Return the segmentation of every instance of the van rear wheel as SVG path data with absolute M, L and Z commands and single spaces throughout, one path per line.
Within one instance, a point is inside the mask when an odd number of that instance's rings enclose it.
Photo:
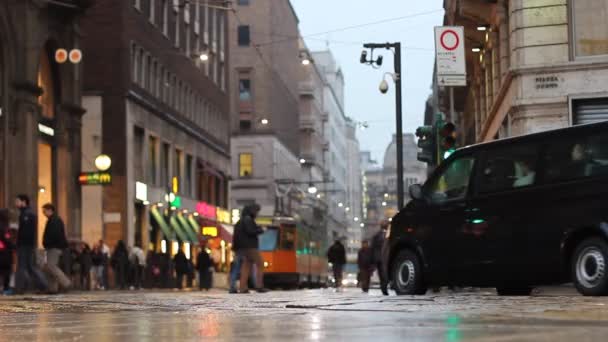
M 594 237 L 582 241 L 577 247 L 571 259 L 571 270 L 574 283 L 578 291 L 585 296 L 600 296 L 608 294 L 608 244 L 602 238 Z
M 393 288 L 398 295 L 423 295 L 426 293 L 427 289 L 423 281 L 423 276 L 421 263 L 417 255 L 410 250 L 404 250 L 399 252 L 394 261 L 391 267 Z

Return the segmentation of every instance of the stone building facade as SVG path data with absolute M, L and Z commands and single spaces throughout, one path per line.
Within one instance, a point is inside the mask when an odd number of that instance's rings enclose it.
M 58 62 L 55 57 L 58 49 L 73 50 L 81 47 L 80 21 L 91 1 L 66 1 L 7 0 L 0 2 L 0 207 L 12 207 L 14 196 L 22 193 L 30 196 L 33 208 L 38 208 L 49 201 L 55 204 L 61 217 L 66 221 L 67 232 L 70 237 L 81 237 L 81 192 L 76 183 L 81 167 L 80 163 L 81 147 L 80 138 L 82 117 L 84 110 L 81 105 L 82 63 Z M 45 220 L 40 218 L 38 239 L 40 244 Z
M 466 39 L 468 87 L 456 88 L 456 120 L 461 128 L 461 143 L 471 143 L 608 119 L 608 26 L 607 21 L 608 1 L 548 0 L 503 0 L 487 1 L 473 0 L 457 1 L 445 1 L 446 14 L 444 24 L 464 26 Z M 449 107 L 447 89 L 439 90 L 440 107 L 445 113 Z
M 90 8 L 84 27 L 86 37 L 84 49 L 91 61 L 85 65 L 85 105 L 88 113 L 84 116 L 83 155 L 84 168 L 95 168 L 90 162 L 98 152 L 106 154 L 112 158 L 112 184 L 101 188 L 88 187 L 83 194 L 83 217 L 87 222 L 86 241 L 92 241 L 103 236 L 112 245 L 121 238 L 130 245 L 137 244 L 159 251 L 162 243 L 156 218 L 158 213 L 171 216 L 170 210 L 179 217 L 195 216 L 202 206 L 228 208 L 228 181 L 230 177 L 230 155 L 228 93 L 228 40 L 227 10 L 208 5 L 204 2 L 157 0 L 103 0 Z M 179 204 L 171 199 L 179 198 Z

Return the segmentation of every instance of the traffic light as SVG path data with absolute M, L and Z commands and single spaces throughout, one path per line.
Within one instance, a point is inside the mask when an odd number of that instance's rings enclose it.
M 421 150 L 417 155 L 417 160 L 428 163 L 430 165 L 434 165 L 436 162 L 436 138 L 433 126 L 422 126 L 417 128 L 415 135 L 418 137 L 418 141 L 417 145 Z
M 441 120 L 437 122 L 437 151 L 439 160 L 442 161 L 448 158 L 456 149 L 456 126 L 452 122 L 448 122 Z

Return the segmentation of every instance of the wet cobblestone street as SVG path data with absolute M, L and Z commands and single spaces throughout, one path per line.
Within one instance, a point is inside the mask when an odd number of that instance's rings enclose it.
M 367 296 L 353 289 L 340 293 L 324 290 L 294 291 L 244 295 L 229 295 L 223 292 L 106 292 L 76 293 L 54 296 L 37 296 L 5 297 L 0 299 L 0 341 L 150 341 L 245 340 L 249 341 L 316 340 L 322 341 L 343 340 L 371 340 L 379 338 L 383 341 L 402 340 L 429 341 L 586 341 L 604 340 L 608 333 L 608 299 L 583 297 L 569 291 L 544 291 L 533 297 L 500 297 L 490 291 L 434 294 L 417 297 L 382 297 L 376 290 Z

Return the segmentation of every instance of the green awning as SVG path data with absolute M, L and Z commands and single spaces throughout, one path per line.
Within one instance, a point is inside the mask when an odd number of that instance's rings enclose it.
M 197 236 L 202 233 L 201 232 L 200 226 L 196 220 L 192 217 L 189 217 L 188 222 L 189 222 L 191 227 L 197 235 Z
M 179 238 L 182 242 L 186 242 L 190 241 L 188 236 L 183 230 L 177 219 L 176 215 L 172 215 L 170 219 L 170 223 Z
M 194 243 L 198 243 L 198 239 L 197 234 L 186 220 L 183 215 L 179 214 L 178 214 L 177 218 L 183 230 L 188 236 L 191 242 Z
M 158 225 L 161 229 L 166 239 L 175 241 L 175 237 L 173 233 L 172 234 L 172 230 L 168 225 L 163 216 L 158 210 L 155 206 L 150 209 L 150 212 L 152 216 Z

